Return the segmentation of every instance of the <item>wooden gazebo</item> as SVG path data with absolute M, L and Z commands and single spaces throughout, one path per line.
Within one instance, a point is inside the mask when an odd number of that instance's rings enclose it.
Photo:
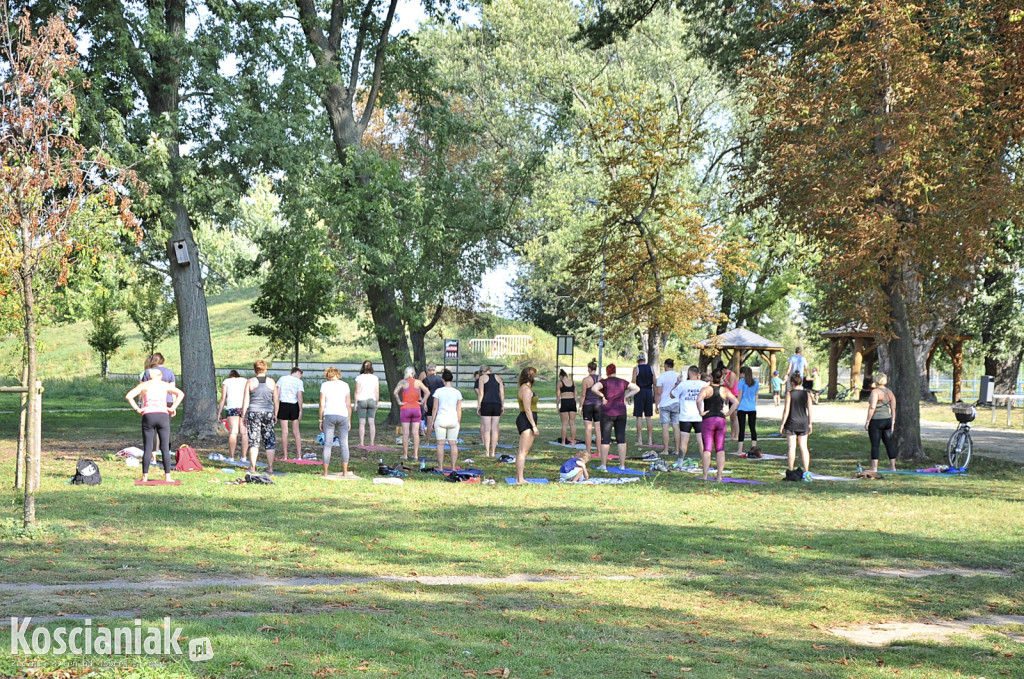
M 870 391 L 877 358 L 878 335 L 861 324 L 851 323 L 822 333 L 822 337 L 829 339 L 830 347 L 829 354 L 827 398 L 832 399 L 836 398 L 838 379 L 838 363 L 848 347 L 852 347 L 852 353 L 850 386 L 851 390 L 860 390 L 860 396 L 863 400 Z M 954 402 L 960 399 L 962 382 L 963 358 L 963 343 L 971 336 L 949 333 L 938 337 L 930 348 L 926 364 L 927 375 L 930 379 L 930 366 L 936 348 L 941 347 L 947 352 L 951 359 L 953 367 L 953 385 L 952 398 Z
M 696 347 L 701 350 L 699 361 L 699 367 L 703 373 L 714 357 L 721 355 L 725 357 L 727 363 L 734 372 L 738 371 L 750 355 L 756 354 L 763 358 L 770 366 L 769 375 L 777 369 L 777 354 L 784 350 L 781 345 L 744 328 L 736 328 L 723 334 L 695 343 Z

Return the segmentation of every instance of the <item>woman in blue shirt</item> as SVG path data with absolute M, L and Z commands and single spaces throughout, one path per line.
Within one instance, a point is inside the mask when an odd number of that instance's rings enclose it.
M 759 390 L 759 381 L 754 378 L 750 366 L 745 366 L 740 370 L 741 378 L 738 382 L 739 394 L 739 404 L 737 409 L 739 440 L 738 453 L 743 453 L 746 423 L 749 421 L 752 445 L 752 449 L 757 447 L 756 414 L 757 397 Z

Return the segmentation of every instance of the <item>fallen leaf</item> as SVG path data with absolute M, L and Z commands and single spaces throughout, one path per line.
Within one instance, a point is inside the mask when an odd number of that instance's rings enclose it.
M 266 625 L 265 625 L 257 629 L 258 632 L 277 631 L 277 628 L 272 626 Z

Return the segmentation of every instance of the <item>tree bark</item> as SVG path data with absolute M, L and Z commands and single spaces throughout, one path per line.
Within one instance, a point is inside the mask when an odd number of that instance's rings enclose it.
M 388 396 L 392 405 L 384 424 L 393 425 L 399 424 L 400 406 L 393 394 L 394 388 L 403 377 L 404 367 L 410 364 L 410 355 L 404 327 L 393 311 L 397 304 L 393 290 L 384 288 L 377 285 L 373 276 L 368 274 L 363 277 L 371 317 L 376 327 L 376 333 L 388 386 Z
M 432 317 L 422 326 L 415 328 L 410 328 L 409 332 L 410 342 L 412 346 L 413 358 L 413 365 L 419 371 L 425 370 L 426 363 L 425 340 L 426 335 L 435 327 L 441 316 L 444 309 L 444 304 L 436 304 Z
M 182 198 L 184 192 L 181 171 L 178 124 L 182 59 L 176 44 L 184 39 L 187 1 L 183 0 L 167 0 L 162 16 L 167 36 L 175 38 L 160 42 L 151 49 L 152 75 L 147 94 L 149 109 L 154 129 L 163 131 L 168 152 L 171 177 L 163 198 L 173 214 L 170 240 L 168 244 L 169 267 L 178 317 L 182 388 L 186 395 L 183 405 L 183 419 L 178 432 L 182 436 L 203 438 L 219 436 L 215 372 L 209 322 L 199 255 L 194 239 L 187 207 Z M 180 241 L 184 243 L 190 264 L 178 265 L 173 244 Z
M 661 347 L 661 330 L 656 327 L 650 327 L 647 335 L 648 343 L 648 348 L 647 363 L 657 372 L 661 363 L 660 359 Z
M 25 479 L 25 473 L 27 441 L 26 435 L 27 401 L 31 392 L 21 394 L 19 413 L 19 430 L 17 446 L 15 472 L 14 488 L 18 489 L 23 487 Z M 27 360 L 23 354 L 23 366 L 21 383 L 23 387 L 28 387 L 28 367 Z
M 23 514 L 23 524 L 26 529 L 36 524 L 36 510 L 35 493 L 39 485 L 41 462 L 41 452 L 37 444 L 38 438 L 37 426 L 39 401 L 34 390 L 37 379 L 37 361 L 35 315 L 34 283 L 32 271 L 23 271 L 21 275 L 22 298 L 23 302 L 26 369 L 26 385 L 30 390 L 27 400 L 26 425 L 26 461 L 25 496 Z M 29 235 L 26 229 L 23 235 L 23 242 L 27 244 Z
M 912 273 L 900 267 L 890 273 L 886 292 L 889 298 L 892 312 L 893 336 L 886 344 L 886 351 L 879 351 L 879 358 L 888 357 L 890 375 L 889 384 L 896 398 L 896 415 L 894 435 L 900 460 L 919 460 L 925 457 L 920 434 L 920 379 L 915 345 L 907 302 L 906 286 L 917 285 Z
M 985 374 L 993 377 L 995 382 L 995 393 L 1012 394 L 1016 393 L 1018 378 L 1022 361 L 1024 357 L 1024 351 L 1020 351 L 1015 355 L 1003 356 L 992 356 L 986 355 L 984 360 L 985 368 Z M 1000 399 L 996 405 L 1005 405 L 1005 399 Z
M 733 301 L 732 297 L 725 293 L 723 293 L 720 308 L 721 317 L 716 326 L 715 333 L 717 335 L 724 334 L 728 329 L 729 321 L 732 313 Z

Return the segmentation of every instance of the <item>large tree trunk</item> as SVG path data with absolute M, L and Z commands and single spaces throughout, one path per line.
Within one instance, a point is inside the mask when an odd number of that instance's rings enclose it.
M 34 285 L 32 273 L 23 271 L 21 277 L 22 296 L 24 319 L 26 374 L 26 385 L 29 389 L 26 417 L 26 461 L 25 494 L 23 513 L 23 524 L 26 529 L 36 524 L 36 512 L 35 493 L 39 486 L 41 467 L 41 454 L 37 444 L 38 436 L 37 428 L 39 400 L 35 392 L 37 377 L 37 364 Z M 29 234 L 23 232 L 23 239 L 27 239 Z
M 163 197 L 173 214 L 170 240 L 168 244 L 169 267 L 178 317 L 182 388 L 186 395 L 183 405 L 183 418 L 178 434 L 189 437 L 219 437 L 215 372 L 208 314 L 198 252 L 183 196 L 178 129 L 180 79 L 182 70 L 182 56 L 173 39 L 152 48 L 152 82 L 147 97 L 154 128 L 165 133 L 171 175 Z M 186 0 L 167 0 L 163 14 L 166 35 L 181 39 L 185 33 Z M 178 265 L 174 245 L 177 241 L 183 243 L 190 264 Z
M 928 403 L 937 403 L 937 399 L 930 389 L 929 368 L 929 357 L 932 347 L 938 340 L 937 334 L 929 333 L 921 335 L 914 335 L 913 340 L 913 346 L 918 378 L 919 394 L 921 401 Z M 935 349 L 941 352 L 941 347 Z
M 721 300 L 720 311 L 721 315 L 719 321 L 716 326 L 715 333 L 717 335 L 724 334 L 728 329 L 730 318 L 732 314 L 733 300 L 729 294 L 725 293 L 724 292 Z
M 412 351 L 413 365 L 418 372 L 425 370 L 426 363 L 425 338 L 427 333 L 420 328 L 416 329 L 410 329 L 409 336 Z
M 1016 355 L 1002 356 L 994 356 L 986 355 L 984 360 L 985 368 L 985 374 L 993 377 L 995 382 L 995 393 L 1012 394 L 1016 393 L 1021 364 L 1024 359 L 1024 351 L 1019 351 Z M 998 405 L 1005 405 L 1005 399 L 1000 399 Z
M 890 375 L 889 384 L 896 398 L 895 440 L 900 459 L 909 460 L 925 458 L 920 433 L 920 381 L 914 340 L 907 301 L 906 287 L 918 285 L 912 274 L 901 267 L 890 274 L 887 289 L 892 315 L 893 337 L 887 342 L 886 351 L 879 351 L 880 360 L 888 359 Z
M 364 278 L 368 304 L 375 327 L 388 387 L 388 396 L 391 402 L 391 407 L 385 425 L 399 425 L 400 406 L 393 394 L 394 388 L 403 377 L 404 367 L 410 364 L 409 349 L 404 327 L 393 312 L 397 305 L 393 290 L 377 286 L 374 276 L 367 274 Z

